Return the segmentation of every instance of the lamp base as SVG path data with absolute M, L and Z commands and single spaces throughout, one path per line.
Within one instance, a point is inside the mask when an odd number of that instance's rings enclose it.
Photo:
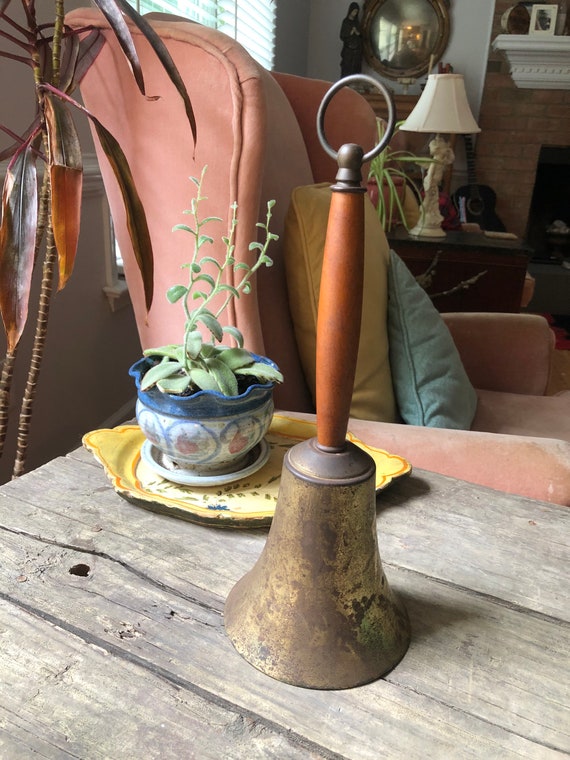
M 429 226 L 425 223 L 419 222 L 416 226 L 409 230 L 409 235 L 416 237 L 441 238 L 446 237 L 446 231 L 441 228 L 440 223 L 436 226 Z

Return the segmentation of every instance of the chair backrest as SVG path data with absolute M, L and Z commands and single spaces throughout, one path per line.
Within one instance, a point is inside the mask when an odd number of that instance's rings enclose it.
M 148 94 L 160 96 L 158 100 L 146 100 L 138 91 L 129 68 L 103 15 L 91 8 L 70 11 L 65 21 L 75 29 L 90 26 L 99 28 L 107 41 L 80 85 L 85 104 L 117 138 L 128 159 L 148 220 L 155 258 L 155 294 L 152 308 L 146 313 L 141 282 L 128 235 L 121 196 L 111 170 L 95 135 L 96 149 L 120 247 L 142 348 L 180 341 L 183 327 L 182 310 L 168 303 L 164 295 L 168 287 L 181 280 L 181 264 L 189 259 L 188 240 L 183 233 L 172 233 L 172 226 L 186 219 L 181 212 L 188 207 L 195 188 L 188 178 L 198 176 L 207 164 L 205 214 L 222 217 L 219 234 L 209 253 L 221 261 L 225 252 L 220 237 L 226 233 L 230 204 L 237 201 L 239 221 L 236 238 L 236 259 L 250 260 L 249 242 L 258 236 L 257 222 L 264 219 L 267 200 L 276 199 L 271 230 L 281 237 L 270 250 L 275 266 L 259 271 L 255 296 L 240 298 L 230 319 L 243 333 L 249 349 L 271 356 L 282 369 L 287 380 L 276 392 L 276 405 L 290 410 L 311 411 L 312 405 L 299 360 L 289 308 L 282 248 L 284 221 L 293 187 L 334 179 L 336 167 L 317 142 L 315 113 L 330 83 L 267 72 L 252 59 L 242 46 L 221 32 L 187 21 L 154 19 L 150 21 L 167 46 L 188 88 L 198 124 L 198 136 L 195 148 L 180 99 L 144 37 L 133 26 L 132 31 L 145 76 Z M 358 142 L 367 150 L 374 144 L 376 129 L 374 114 L 365 99 L 346 87 L 334 98 L 325 127 L 329 143 L 335 148 L 346 142 Z

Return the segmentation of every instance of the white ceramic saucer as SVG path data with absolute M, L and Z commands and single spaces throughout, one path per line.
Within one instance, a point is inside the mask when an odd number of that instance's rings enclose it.
M 229 473 L 205 476 L 199 475 L 195 472 L 181 468 L 175 469 L 165 466 L 163 453 L 146 439 L 141 446 L 141 458 L 149 467 L 166 480 L 181 485 L 202 487 L 217 486 L 237 481 L 254 473 L 262 467 L 268 460 L 270 453 L 270 445 L 263 439 L 249 453 L 244 467 L 238 471 Z

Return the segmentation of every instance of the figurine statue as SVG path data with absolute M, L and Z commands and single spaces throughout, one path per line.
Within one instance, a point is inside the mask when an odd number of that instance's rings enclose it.
M 430 142 L 429 146 L 430 150 L 430 155 L 434 159 L 434 163 L 430 164 L 423 181 L 424 193 L 423 209 L 426 216 L 426 220 L 433 220 L 438 219 L 439 225 L 442 219 L 439 210 L 439 186 L 442 180 L 444 172 L 447 166 L 453 163 L 454 159 L 454 153 L 448 141 L 439 135 L 436 135 Z
M 341 78 L 361 72 L 362 58 L 362 38 L 359 20 L 359 6 L 357 2 L 351 2 L 346 17 L 343 19 L 340 32 L 340 38 L 343 44 L 341 54 Z
M 445 232 L 442 228 L 443 217 L 440 212 L 439 199 L 439 186 L 442 180 L 445 168 L 454 162 L 454 152 L 447 140 L 440 135 L 436 135 L 429 143 L 430 155 L 435 161 L 430 164 L 423 181 L 424 197 L 422 202 L 420 218 L 414 228 L 409 231 L 412 236 L 445 237 Z

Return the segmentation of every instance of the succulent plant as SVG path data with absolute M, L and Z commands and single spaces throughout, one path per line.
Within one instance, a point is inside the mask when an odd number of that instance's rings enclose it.
M 250 292 L 252 275 L 262 266 L 271 266 L 273 262 L 267 253 L 270 243 L 278 237 L 269 230 L 274 201 L 268 201 L 266 221 L 257 225 L 265 233 L 263 242 L 252 241 L 248 249 L 257 251 L 255 262 L 251 265 L 235 258 L 235 230 L 238 223 L 236 203 L 232 203 L 228 233 L 222 237 L 225 247 L 225 259 L 221 262 L 203 252 L 205 247 L 213 243 L 214 239 L 205 232 L 205 228 L 222 221 L 219 217 L 200 218 L 199 207 L 206 198 L 202 191 L 207 166 L 199 178 L 191 178 L 197 189 L 190 208 L 185 213 L 191 216 L 192 224 L 176 224 L 172 231 L 180 231 L 190 234 L 194 240 L 191 260 L 182 266 L 188 273 L 188 284 L 175 284 L 168 289 L 166 296 L 171 304 L 181 303 L 185 316 L 183 342 L 145 350 L 144 356 L 156 358 L 154 366 L 146 372 L 141 383 L 141 390 L 145 391 L 155 386 L 165 393 L 187 395 L 199 390 L 214 390 L 228 396 L 238 396 L 244 386 L 253 382 L 281 382 L 283 377 L 275 365 L 259 361 L 259 357 L 244 348 L 243 334 L 234 326 L 222 326 L 219 318 L 234 299 Z M 225 273 L 233 269 L 235 286 L 226 282 Z M 221 343 L 228 336 L 236 344 L 232 347 Z M 214 309 L 213 305 L 221 297 L 223 302 Z

